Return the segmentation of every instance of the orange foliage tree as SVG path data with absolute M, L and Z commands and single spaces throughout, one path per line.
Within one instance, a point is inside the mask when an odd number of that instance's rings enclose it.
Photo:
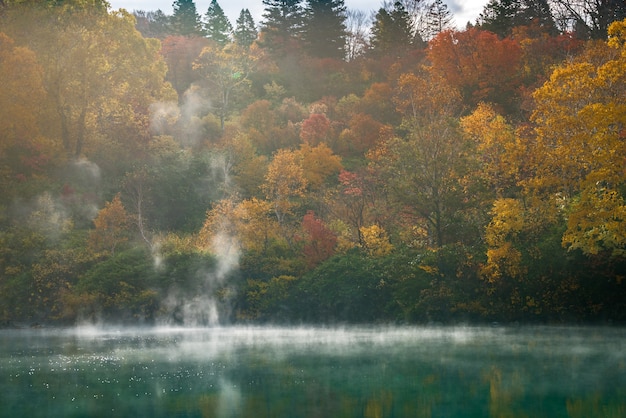
M 428 54 L 434 73 L 445 79 L 453 87 L 460 91 L 465 103 L 473 107 L 481 101 L 494 103 L 501 106 L 509 112 L 514 109 L 518 95 L 516 91 L 520 83 L 522 51 L 518 42 L 510 38 L 500 39 L 496 34 L 474 28 L 470 28 L 462 32 L 449 30 L 440 33 L 430 41 Z
M 127 241 L 129 237 L 128 229 L 130 222 L 129 217 L 121 201 L 119 192 L 110 202 L 107 202 L 104 208 L 100 210 L 97 216 L 94 220 L 95 229 L 91 231 L 89 238 L 89 246 L 93 251 L 114 254 L 117 247 Z

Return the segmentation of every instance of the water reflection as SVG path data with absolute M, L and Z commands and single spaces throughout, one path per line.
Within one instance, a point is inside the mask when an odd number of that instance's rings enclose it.
M 331 329 L 307 328 L 246 328 L 110 330 L 91 328 L 60 330 L 0 330 L 0 416 L 112 416 L 303 417 L 440 417 L 444 416 L 539 417 L 626 417 L 626 334 L 619 328 L 469 328 L 353 328 Z

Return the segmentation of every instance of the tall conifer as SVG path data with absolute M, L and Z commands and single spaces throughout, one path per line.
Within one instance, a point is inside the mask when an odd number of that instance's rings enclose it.
M 265 7 L 261 31 L 263 35 L 263 45 L 273 51 L 276 52 L 284 49 L 290 41 L 300 41 L 302 32 L 304 17 L 304 10 L 302 6 L 302 0 L 262 0 Z
M 223 46 L 230 41 L 233 30 L 232 26 L 221 7 L 216 0 L 212 0 L 206 14 L 206 20 L 204 28 L 207 38 L 212 40 Z
M 241 46 L 245 48 L 249 48 L 256 39 L 258 34 L 255 24 L 249 9 L 242 9 L 238 18 L 236 22 L 236 26 L 234 34 L 235 42 Z
M 393 6 L 393 10 L 388 10 L 382 7 L 377 13 L 372 28 L 372 38 L 371 43 L 374 52 L 378 54 L 391 54 L 410 48 L 413 42 L 414 36 L 409 14 L 404 7 L 402 3 L 398 1 Z
M 202 22 L 197 12 L 196 6 L 193 0 L 175 0 L 173 4 L 173 14 L 171 18 L 172 28 L 173 32 L 179 35 L 186 36 L 203 36 Z
M 344 59 L 346 54 L 346 7 L 343 0 L 308 0 L 305 12 L 305 22 L 303 30 L 303 37 L 306 49 L 311 56 L 326 58 Z

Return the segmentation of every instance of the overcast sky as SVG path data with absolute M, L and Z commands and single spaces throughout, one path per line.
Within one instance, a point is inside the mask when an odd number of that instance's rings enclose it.
M 449 10 L 453 13 L 456 24 L 458 28 L 463 29 L 467 22 L 474 22 L 488 0 L 447 0 L 443 1 L 448 5 Z M 218 0 L 218 3 L 222 8 L 233 26 L 241 10 L 245 8 L 249 9 L 257 25 L 262 19 L 263 7 L 262 0 Z M 168 15 L 172 13 L 172 5 L 175 0 L 108 0 L 113 9 L 125 8 L 130 12 L 136 10 L 153 11 L 159 9 Z M 367 12 L 377 11 L 381 7 L 383 0 L 345 0 L 346 8 L 354 10 L 361 10 Z M 211 1 L 212 0 L 195 0 L 197 10 L 200 15 L 205 14 Z

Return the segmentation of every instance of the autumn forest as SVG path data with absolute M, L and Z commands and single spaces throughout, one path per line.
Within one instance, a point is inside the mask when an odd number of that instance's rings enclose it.
M 231 23 L 216 0 L 204 11 L 191 0 L 174 0 L 173 12 L 113 10 L 104 0 L 1 0 L 0 11 L 0 326 L 102 322 L 135 324 L 314 323 L 613 323 L 626 321 L 626 5 L 619 1 L 537 0 L 490 0 L 478 18 L 461 30 L 453 26 L 453 16 L 441 0 L 383 2 L 373 13 L 347 9 L 342 0 L 263 0 L 263 19 L 256 23 L 247 8 Z

